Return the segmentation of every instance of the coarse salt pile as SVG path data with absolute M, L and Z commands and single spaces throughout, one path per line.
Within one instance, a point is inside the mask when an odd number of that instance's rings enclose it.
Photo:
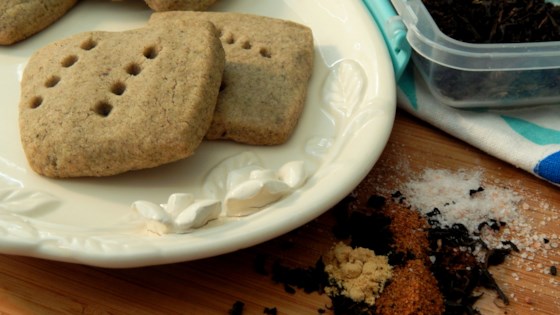
M 522 251 L 526 250 L 529 254 L 525 253 L 522 255 L 530 255 L 536 244 L 541 242 L 543 237 L 534 232 L 532 226 L 520 212 L 526 206 L 521 195 L 512 189 L 483 182 L 483 173 L 479 171 L 460 171 L 454 172 L 442 169 L 426 169 L 419 177 L 404 184 L 401 188 L 401 192 L 410 206 L 438 222 L 441 227 L 449 228 L 456 224 L 462 224 L 473 237 L 482 239 L 489 248 L 499 248 L 509 241 Z M 489 228 L 493 225 L 499 225 L 499 229 Z
M 471 172 L 461 171 L 452 174 L 449 170 L 435 169 L 427 169 L 418 180 L 408 182 L 404 186 L 402 192 L 409 204 L 424 214 L 431 213 L 436 207 L 440 213 L 437 218 L 440 224 L 446 228 L 458 223 L 464 225 L 471 233 L 476 232 L 480 223 L 492 220 L 509 223 L 520 219 L 518 208 L 522 198 L 514 191 L 505 188 L 482 185 L 482 173 L 478 171 Z

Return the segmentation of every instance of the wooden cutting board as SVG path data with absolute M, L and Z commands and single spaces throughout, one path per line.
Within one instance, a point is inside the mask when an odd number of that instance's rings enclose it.
M 316 293 L 308 294 L 298 290 L 294 293 L 287 293 L 281 284 L 273 282 L 270 275 L 255 271 L 255 262 L 260 256 L 268 268 L 277 259 L 287 266 L 300 267 L 312 266 L 335 242 L 331 229 L 335 223 L 333 212 L 329 211 L 312 222 L 287 234 L 260 245 L 217 257 L 190 262 L 121 270 L 107 269 L 49 261 L 32 258 L 0 255 L 0 314 L 227 314 L 237 300 L 244 303 L 244 314 L 263 314 L 266 308 L 276 308 L 278 314 L 318 314 L 323 311 L 329 315 L 330 298 Z M 404 113 L 399 112 L 390 141 L 380 160 L 360 186 L 359 193 L 385 193 L 395 190 L 399 182 L 413 177 L 426 168 L 456 169 L 481 169 L 493 183 L 507 186 L 519 192 L 526 204 L 523 213 L 530 221 L 537 235 L 560 235 L 559 213 L 560 199 L 558 188 L 492 157 Z M 510 305 L 503 305 L 493 292 L 487 292 L 478 305 L 483 314 L 537 314 L 560 315 L 560 277 L 547 274 L 550 266 L 560 264 L 559 248 L 551 247 L 548 251 L 537 250 L 535 255 L 514 254 L 503 265 L 490 269 L 497 281 L 511 301 Z

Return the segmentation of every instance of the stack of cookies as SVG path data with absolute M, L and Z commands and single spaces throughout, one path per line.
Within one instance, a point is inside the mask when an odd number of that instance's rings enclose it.
M 252 145 L 275 145 L 285 143 L 293 132 L 303 108 L 313 64 L 313 40 L 310 28 L 292 22 L 249 14 L 181 11 L 154 13 L 146 27 L 122 32 L 85 32 L 50 44 L 37 51 L 30 59 L 22 77 L 19 116 L 21 142 L 32 170 L 44 176 L 59 178 L 91 176 L 109 176 L 129 171 L 155 167 L 191 156 L 203 140 L 229 140 Z

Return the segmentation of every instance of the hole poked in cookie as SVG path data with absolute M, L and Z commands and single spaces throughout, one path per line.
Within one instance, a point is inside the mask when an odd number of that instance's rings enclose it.
M 70 56 L 66 56 L 61 62 L 62 67 L 68 68 L 69 67 L 73 66 L 78 60 L 78 56 L 74 55 L 68 55 Z
M 243 42 L 241 47 L 246 50 L 248 50 L 252 48 L 252 44 L 248 41 L 244 41 L 246 42 Z
M 97 42 L 93 39 L 92 38 L 88 38 L 81 43 L 80 48 L 84 50 L 88 51 L 96 47 L 97 46 Z
M 156 46 L 149 46 L 144 48 L 143 55 L 148 59 L 154 59 L 158 56 L 160 49 Z
M 97 114 L 103 117 L 108 117 L 111 112 L 113 108 L 113 106 L 109 103 L 105 101 L 100 101 L 94 106 L 93 111 Z
M 41 106 L 43 102 L 43 98 L 40 96 L 36 96 L 32 98 L 29 104 L 29 106 L 31 109 L 35 109 Z
M 125 67 L 125 71 L 130 75 L 135 76 L 139 74 L 142 70 L 141 66 L 139 64 L 135 63 L 130 63 Z
M 265 47 L 263 47 L 259 49 L 259 52 L 261 56 L 267 58 L 271 58 L 271 53 L 269 49 Z
M 236 40 L 233 33 L 228 31 L 222 31 L 221 37 L 223 41 L 227 44 L 234 44 Z
M 124 93 L 126 89 L 126 85 L 122 82 L 120 81 L 116 81 L 118 82 L 113 83 L 110 90 L 111 90 L 111 94 L 112 93 L 119 96 L 123 94 Z
M 50 77 L 45 81 L 45 87 L 48 88 L 52 88 L 56 86 L 60 81 L 62 79 L 58 76 L 54 75 Z

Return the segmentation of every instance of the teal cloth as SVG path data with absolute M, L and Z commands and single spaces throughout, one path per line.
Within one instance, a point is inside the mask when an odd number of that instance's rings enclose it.
M 411 62 L 399 80 L 398 89 L 399 107 L 446 132 L 498 158 L 556 185 L 560 185 L 560 104 L 502 109 L 497 108 L 479 109 L 457 109 L 438 102 L 430 93 L 424 81 L 414 68 Z

